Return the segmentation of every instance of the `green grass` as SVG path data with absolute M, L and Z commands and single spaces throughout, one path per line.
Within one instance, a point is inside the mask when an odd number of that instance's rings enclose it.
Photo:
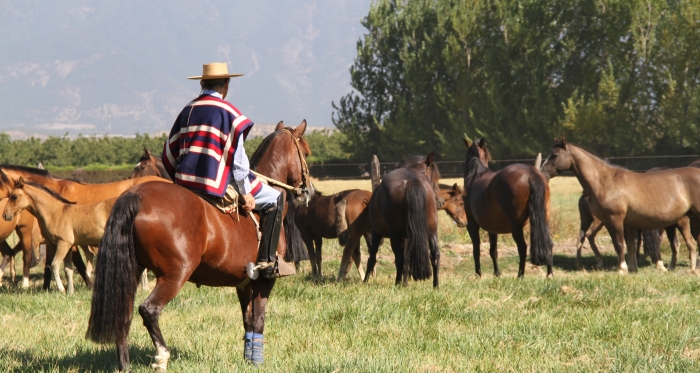
M 499 262 L 504 276 L 495 279 L 487 247 L 482 247 L 483 278 L 476 279 L 467 235 L 440 213 L 440 236 L 442 259 L 439 290 L 432 290 L 431 281 L 410 282 L 408 287 L 394 286 L 393 255 L 387 245 L 380 249 L 378 275 L 363 285 L 353 269 L 348 280 L 338 284 L 334 279 L 342 251 L 334 240 L 324 242 L 324 277 L 319 280 L 309 277 L 309 263 L 303 263 L 303 273 L 278 281 L 270 299 L 266 320 L 265 366 L 256 371 L 242 360 L 242 321 L 234 288 L 199 288 L 189 283 L 163 311 L 160 324 L 172 354 L 169 370 L 175 372 L 209 371 L 312 372 L 651 372 L 700 371 L 699 277 L 689 272 L 685 248 L 681 252 L 678 271 L 667 273 L 658 272 L 645 259 L 638 274 L 621 276 L 616 273 L 616 261 L 609 244 L 604 251 L 605 270 L 591 270 L 595 261 L 589 251 L 584 252 L 584 264 L 589 271 L 574 271 L 570 247 L 575 238 L 568 236 L 555 239 L 555 278 L 546 280 L 542 270 L 528 264 L 525 279 L 516 279 L 518 257 L 505 239 Z M 99 346 L 84 339 L 91 295 L 79 279 L 74 296 L 40 291 L 40 271 L 32 270 L 32 288 L 26 291 L 13 287 L 0 289 L 0 371 L 49 372 L 115 371 L 117 364 L 114 346 Z M 129 341 L 133 371 L 149 373 L 155 351 L 139 316 L 135 313 Z M 552 184 L 552 207 L 565 206 L 579 195 L 562 185 Z M 560 207 L 559 234 L 578 224 L 577 210 Z M 137 302 L 144 300 L 148 293 L 139 292 Z

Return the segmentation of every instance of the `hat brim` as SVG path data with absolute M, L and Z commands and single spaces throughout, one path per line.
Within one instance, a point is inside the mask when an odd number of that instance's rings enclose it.
M 187 77 L 187 79 L 194 80 L 204 80 L 221 79 L 225 78 L 238 77 L 243 75 L 245 74 L 226 74 L 222 75 L 213 75 L 197 76 Z

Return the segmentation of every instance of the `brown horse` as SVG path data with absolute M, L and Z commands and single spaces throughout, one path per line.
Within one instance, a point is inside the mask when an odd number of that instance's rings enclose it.
M 10 221 L 22 211 L 26 209 L 34 215 L 38 221 L 45 238 L 57 245 L 57 251 L 51 265 L 59 291 L 65 292 L 59 273 L 60 265 L 64 259 L 69 262 L 66 266 L 66 274 L 68 281 L 68 293 L 73 293 L 72 270 L 69 269 L 71 259 L 65 256 L 74 245 L 97 246 L 103 235 L 106 222 L 116 198 L 88 205 L 75 205 L 40 184 L 29 182 L 25 184 L 23 178 L 20 177 L 10 195 L 9 200 L 3 211 L 3 217 L 5 221 Z
M 437 210 L 442 210 L 446 212 L 459 228 L 464 228 L 467 224 L 467 218 L 464 206 L 464 201 L 465 195 L 464 190 L 455 183 L 452 187 L 444 184 L 439 184 L 439 196 L 444 202 L 442 206 Z
M 511 233 L 517 246 L 520 259 L 518 277 L 524 277 L 527 248 L 522 228 L 530 220 L 530 240 L 531 262 L 536 265 L 547 265 L 547 277 L 552 276 L 552 255 L 553 243 L 551 239 L 548 221 L 549 188 L 547 180 L 544 175 L 531 165 L 521 164 L 510 165 L 497 172 L 493 172 L 486 166 L 490 157 L 483 138 L 471 144 L 465 139 L 467 147 L 464 183 L 467 195 L 466 199 L 467 229 L 473 243 L 473 252 L 476 274 L 481 277 L 480 258 L 480 241 L 479 230 L 483 229 L 489 233 L 490 245 L 490 253 L 493 263 L 495 276 L 500 276 L 497 261 L 497 234 Z
M 144 148 L 144 154 L 140 158 L 138 162 L 134 167 L 132 173 L 129 177 L 129 179 L 133 179 L 137 177 L 150 176 L 157 176 L 172 181 L 172 180 L 163 165 L 161 157 L 154 156 L 148 149 Z
M 96 278 L 87 338 L 100 343 L 116 343 L 120 371 L 129 366 L 129 355 L 126 340 L 130 328 L 138 277 L 144 268 L 150 269 L 156 276 L 156 284 L 152 292 L 138 309 L 156 349 L 154 368 L 166 370 L 170 354 L 160 330 L 158 319 L 165 305 L 174 298 L 187 281 L 208 286 L 233 286 L 237 289 L 246 335 L 244 357 L 255 364 L 262 364 L 262 344 L 266 304 L 276 280 L 262 277 L 252 281 L 247 275 L 246 264 L 257 261 L 258 245 L 256 223 L 245 213 L 236 218 L 222 213 L 189 190 L 175 184 L 163 183 L 145 183 L 132 188 L 118 198 L 110 216 L 97 260 Z M 305 158 L 311 151 L 302 136 L 306 127 L 305 121 L 295 128 L 285 128 L 280 121 L 274 133 L 265 138 L 251 159 L 251 167 L 262 174 L 293 186 L 307 185 L 308 173 Z M 280 242 L 280 255 L 284 254 L 284 243 Z M 313 187 L 308 184 L 308 192 L 313 196 Z
M 365 276 L 361 264 L 360 241 L 363 236 L 369 249 L 371 242 L 371 228 L 369 220 L 368 206 L 372 193 L 365 190 L 354 190 L 337 203 L 335 207 L 335 228 L 340 245 L 344 247 L 343 253 L 337 279 L 339 281 L 345 278 L 351 264 L 351 258 L 355 264 L 361 279 L 364 280 Z
M 382 237 L 389 237 L 394 255 L 397 273 L 395 283 L 407 285 L 409 276 L 416 280 L 422 280 L 430 277 L 432 264 L 433 285 L 436 289 L 439 285 L 438 276 L 440 255 L 437 236 L 438 219 L 437 210 L 439 187 L 439 172 L 431 153 L 421 161 L 410 167 L 399 168 L 387 174 L 372 194 L 368 207 L 370 223 L 372 229 L 368 263 L 364 280 L 368 282 L 369 274 L 373 272 L 376 262 L 376 257 Z
M 316 277 L 322 277 L 322 250 L 323 238 L 329 239 L 338 237 L 335 227 L 335 218 L 336 204 L 351 192 L 356 191 L 356 189 L 352 189 L 336 193 L 332 195 L 326 196 L 317 191 L 313 198 L 308 202 L 308 206 L 301 204 L 295 207 L 295 222 L 308 251 L 312 267 L 312 274 Z
M 700 188 L 700 169 L 686 167 L 682 168 L 646 173 L 638 173 L 610 164 L 588 152 L 563 140 L 556 143 L 552 152 L 543 164 L 542 171 L 552 176 L 564 171 L 572 171 L 582 186 L 585 194 L 589 196 L 592 211 L 595 216 L 601 219 L 611 236 L 619 261 L 619 273 L 626 273 L 628 269 L 625 259 L 625 246 L 635 249 L 637 242 L 637 230 L 658 229 L 675 224 L 683 217 L 689 215 L 697 220 L 700 216 L 700 196 L 697 192 Z M 637 263 L 636 253 L 628 250 L 629 271 L 637 271 Z M 692 242 L 689 246 L 691 261 L 691 268 L 695 270 L 697 254 Z
M 87 184 L 67 179 L 53 178 L 44 170 L 19 166 L 1 165 L 0 170 L 0 199 L 9 198 L 9 193 L 14 187 L 14 181 L 22 177 L 24 181 L 38 183 L 55 192 L 67 200 L 79 204 L 91 204 L 117 197 L 125 190 L 135 185 L 150 181 L 167 181 L 155 176 L 150 176 L 102 184 Z M 56 246 L 47 241 L 46 250 L 46 263 L 43 288 L 49 290 L 51 277 L 51 265 L 56 252 Z M 85 278 L 87 286 L 92 288 L 92 283 L 89 278 Z
M 17 233 L 19 241 L 15 248 L 10 248 L 2 251 L 2 261 L 0 264 L 0 286 L 2 285 L 2 281 L 5 268 L 9 262 L 11 266 L 10 270 L 13 283 L 14 281 L 14 257 L 21 249 L 23 252 L 23 271 L 22 288 L 28 288 L 30 284 L 29 281 L 29 275 L 31 267 L 36 264 L 37 260 L 34 250 L 38 249 L 41 238 L 40 234 L 35 234 L 36 219 L 28 212 L 24 212 L 11 221 L 0 220 L 0 241 L 4 242 L 12 233 L 13 231 Z M 8 201 L 5 199 L 0 202 L 0 208 L 3 208 Z

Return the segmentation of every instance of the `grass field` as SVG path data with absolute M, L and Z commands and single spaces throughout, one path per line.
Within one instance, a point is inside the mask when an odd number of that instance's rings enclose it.
M 309 278 L 310 266 L 305 262 L 303 274 L 279 280 L 271 296 L 266 321 L 265 365 L 257 371 L 242 360 L 242 322 L 234 289 L 187 286 L 163 313 L 160 323 L 172 353 L 169 370 L 175 372 L 227 371 L 296 372 L 646 372 L 700 371 L 700 313 L 698 309 L 700 279 L 690 272 L 684 248 L 677 272 L 660 273 L 644 260 L 638 274 L 620 276 L 615 272 L 616 261 L 609 241 L 600 236 L 606 268 L 596 272 L 590 249 L 584 252 L 586 271 L 573 270 L 573 250 L 578 225 L 577 200 L 581 190 L 574 178 L 554 178 L 551 183 L 551 215 L 555 247 L 555 278 L 547 280 L 542 270 L 528 264 L 525 279 L 517 280 L 517 257 L 510 238 L 503 238 L 500 263 L 504 276 L 494 278 L 487 248 L 482 254 L 483 278 L 475 278 L 470 244 L 464 229 L 458 229 L 441 212 L 440 237 L 442 260 L 439 290 L 432 290 L 431 281 L 410 282 L 408 287 L 394 287 L 393 255 L 388 247 L 381 248 L 377 276 L 362 284 L 354 270 L 342 284 L 335 281 L 341 252 L 335 240 L 324 243 L 324 279 Z M 79 279 L 74 296 L 40 291 L 40 271 L 32 270 L 32 288 L 25 291 L 15 287 L 0 288 L 0 371 L 33 372 L 54 372 L 113 371 L 117 368 L 114 346 L 99 346 L 84 339 L 91 295 Z M 135 315 L 129 340 L 133 371 L 148 372 L 155 352 L 139 316 Z M 316 182 L 318 189 L 328 193 L 355 187 L 369 189 L 369 182 Z M 136 302 L 142 301 L 148 293 L 140 291 Z

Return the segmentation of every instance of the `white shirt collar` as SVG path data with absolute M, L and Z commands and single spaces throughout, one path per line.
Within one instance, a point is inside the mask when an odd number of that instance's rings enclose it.
M 218 92 L 213 90 L 202 90 L 201 94 L 211 95 L 212 96 L 216 97 L 220 99 L 223 99 L 222 95 Z

